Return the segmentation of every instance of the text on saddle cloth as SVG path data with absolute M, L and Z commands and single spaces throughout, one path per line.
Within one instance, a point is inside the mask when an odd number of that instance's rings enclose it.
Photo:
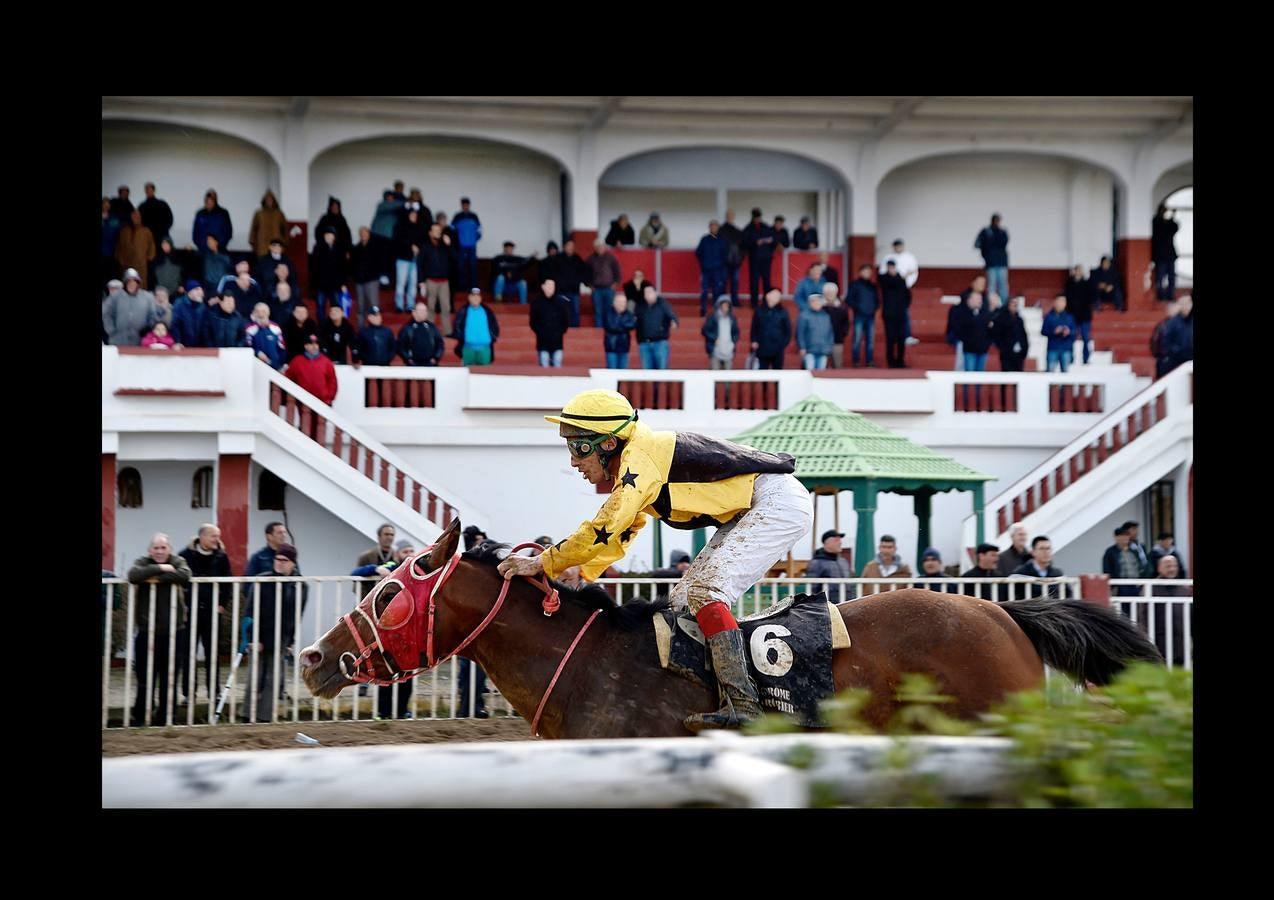
M 811 596 L 798 594 L 739 621 L 747 649 L 749 673 L 758 687 L 763 708 L 792 715 L 804 726 L 822 725 L 817 713 L 817 702 L 835 692 L 832 670 L 832 651 L 850 647 L 850 639 L 840 614 L 821 592 Z M 652 618 L 661 666 L 679 675 L 710 687 L 716 685 L 704 637 L 692 613 L 665 611 Z

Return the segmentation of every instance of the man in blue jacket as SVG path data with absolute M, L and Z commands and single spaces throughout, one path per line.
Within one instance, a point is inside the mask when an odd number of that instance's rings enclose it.
M 809 296 L 808 307 L 799 314 L 797 328 L 797 344 L 803 355 L 803 368 L 808 370 L 825 369 L 833 346 L 833 327 L 830 317 L 824 308 L 824 296 L 820 293 Z
M 856 368 L 859 363 L 859 346 L 863 345 L 865 363 L 867 367 L 874 367 L 874 340 L 875 316 L 880 304 L 879 288 L 872 279 L 873 267 L 865 263 L 859 267 L 857 279 L 850 284 L 846 299 L 846 303 L 854 312 L 851 351 L 851 363 Z
M 460 291 L 467 292 L 477 284 L 477 245 L 482 235 L 480 219 L 470 208 L 470 198 L 461 197 L 461 210 L 452 217 L 452 225 L 458 236 L 459 286 Z
M 383 325 L 382 313 L 379 306 L 372 306 L 368 308 L 365 327 L 359 331 L 357 337 L 359 351 L 355 358 L 360 360 L 363 365 L 387 366 L 391 364 L 396 350 L 396 341 L 391 329 Z
M 227 248 L 234 232 L 229 212 L 219 205 L 216 191 L 210 188 L 205 195 L 203 208 L 197 211 L 194 218 L 192 229 L 193 246 L 201 249 L 206 246 L 206 239 L 208 235 L 216 236 L 219 248 Z
M 1076 331 L 1078 327 L 1073 316 L 1066 309 L 1067 303 L 1065 294 L 1058 294 L 1054 300 L 1052 310 L 1045 316 L 1041 333 L 1048 338 L 1047 349 L 1047 371 L 1052 371 L 1056 362 L 1061 372 L 1067 372 L 1071 364 Z
M 720 223 L 714 219 L 709 222 L 708 231 L 701 239 L 695 251 L 701 270 L 700 317 L 705 316 L 708 309 L 709 295 L 714 302 L 725 293 L 726 265 L 729 248 L 728 242 L 720 235 Z M 737 297 L 732 299 L 737 306 Z
M 742 244 L 748 255 L 749 265 L 749 284 L 753 309 L 757 309 L 760 304 L 758 292 L 758 278 L 763 281 L 765 295 L 771 290 L 771 273 L 773 256 L 777 246 L 776 236 L 773 228 L 763 222 L 761 208 L 752 208 L 752 221 L 743 231 Z
M 186 282 L 186 292 L 173 303 L 172 325 L 171 332 L 176 345 L 184 347 L 200 347 L 203 319 L 207 305 L 204 298 L 204 288 L 198 280 L 192 279 Z
M 973 246 L 981 251 L 988 279 L 990 291 L 998 294 L 1002 301 L 1006 301 L 1010 295 L 1007 277 L 1008 267 L 1007 245 L 1009 238 L 1008 232 L 1000 226 L 1001 216 L 997 213 L 992 215 L 990 225 L 980 231 Z

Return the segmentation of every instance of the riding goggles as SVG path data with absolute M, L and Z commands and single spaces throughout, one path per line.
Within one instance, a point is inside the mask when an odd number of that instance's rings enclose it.
M 637 418 L 637 413 L 635 413 L 627 419 L 612 431 L 593 438 L 581 437 L 575 437 L 567 439 L 566 444 L 571 455 L 577 458 L 584 458 L 596 451 L 599 445 L 618 433 Z

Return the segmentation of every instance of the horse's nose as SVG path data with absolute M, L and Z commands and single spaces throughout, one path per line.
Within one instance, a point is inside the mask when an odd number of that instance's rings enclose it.
M 311 646 L 302 650 L 300 654 L 300 659 L 303 665 L 309 668 L 316 667 L 324 658 L 322 652 L 315 646 Z

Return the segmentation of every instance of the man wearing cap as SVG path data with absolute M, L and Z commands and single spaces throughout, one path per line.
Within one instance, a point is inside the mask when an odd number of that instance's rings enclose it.
M 456 230 L 458 246 L 457 250 L 459 270 L 459 289 L 467 292 L 477 285 L 477 246 L 482 236 L 480 217 L 470 209 L 470 198 L 463 196 L 460 200 L 461 210 L 452 216 L 452 227 Z
M 302 354 L 289 361 L 286 376 L 329 406 L 337 394 L 338 385 L 335 367 L 331 359 L 322 353 L 320 341 L 317 333 L 311 332 L 307 337 Z
M 154 297 L 150 292 L 141 289 L 142 281 L 137 269 L 128 268 L 124 273 L 123 290 L 111 293 L 102 304 L 102 324 L 112 346 L 140 346 L 143 331 L 152 320 L 155 307 Z
M 935 547 L 929 547 L 923 552 L 921 564 L 921 574 L 926 580 L 916 582 L 916 587 L 941 593 L 956 594 L 963 593 L 954 582 L 948 582 L 940 580 L 944 575 L 940 553 Z
M 639 236 L 640 246 L 652 249 L 660 248 L 667 249 L 669 242 L 669 230 L 662 222 L 658 212 L 651 212 L 648 222 L 642 229 Z
M 794 476 L 795 460 L 788 454 L 773 454 L 691 432 L 651 431 L 623 395 L 609 390 L 587 390 L 570 399 L 559 415 L 546 417 L 566 440 L 572 466 L 593 486 L 610 479 L 615 486 L 603 506 L 574 533 L 536 557 L 509 556 L 498 567 L 506 579 L 517 575 L 558 577 L 576 565 L 583 580 L 593 581 L 625 554 L 649 514 L 680 530 L 714 526 L 717 531 L 671 592 L 674 607 L 688 605 L 706 637 L 718 683 L 721 706 L 716 712 L 692 714 L 685 719 L 687 729 L 733 727 L 760 714 L 759 695 L 747 669 L 742 635 L 730 607 L 808 532 L 813 514 L 809 493 Z
M 742 245 L 748 256 L 749 266 L 749 285 L 753 310 L 759 306 L 758 279 L 763 280 L 765 294 L 772 290 L 771 279 L 772 260 L 777 245 L 773 227 L 763 222 L 761 208 L 752 208 L 752 221 L 742 231 Z
M 818 249 L 818 235 L 817 230 L 811 223 L 811 219 L 807 214 L 800 218 L 799 226 L 792 235 L 792 242 L 795 249 L 804 251 Z
M 257 651 L 256 670 L 259 689 L 256 693 L 255 722 L 271 722 L 273 703 L 277 692 L 274 687 L 283 677 L 281 653 L 292 645 L 298 614 L 297 610 L 298 598 L 303 615 L 307 597 L 306 586 L 294 580 L 261 582 L 259 603 L 251 596 L 241 603 L 241 615 L 249 615 L 255 619 L 248 636 L 257 638 L 252 648 Z M 289 543 L 282 543 L 275 549 L 272 568 L 261 575 L 276 579 L 292 579 L 299 574 L 296 567 L 298 556 L 295 546 Z M 249 666 L 248 676 L 249 684 L 244 716 L 251 716 L 252 670 Z M 284 717 L 287 713 L 280 708 L 277 715 Z M 276 665 L 280 680 L 276 681 Z M 276 621 L 279 634 L 276 640 Z
M 383 324 L 382 314 L 379 306 L 373 305 L 367 308 L 366 325 L 358 332 L 357 339 L 358 350 L 356 357 L 363 365 L 387 366 L 391 364 L 396 351 L 396 340 L 391 330 Z M 356 367 L 360 364 L 356 362 Z
M 174 349 L 181 349 L 185 347 L 199 347 L 203 320 L 207 306 L 204 296 L 204 288 L 199 281 L 192 279 L 186 282 L 185 291 L 173 304 L 172 323 L 171 333 L 174 339 Z
M 842 540 L 845 534 L 834 529 L 829 529 L 822 534 L 820 548 L 814 552 L 806 572 L 808 578 L 853 578 L 853 572 L 849 562 L 842 555 Z M 845 585 L 843 595 L 839 589 L 829 590 L 829 586 L 821 585 L 809 585 L 806 590 L 812 594 L 821 590 L 836 598 L 837 602 L 855 598 L 853 585 Z
M 960 578 L 991 578 L 1000 577 L 996 569 L 999 559 L 999 551 L 995 544 L 983 542 L 976 547 L 976 565 L 961 574 Z M 1012 598 L 1004 586 L 988 583 L 972 585 L 965 584 L 960 593 L 967 596 L 973 596 L 988 600 L 1006 601 Z

